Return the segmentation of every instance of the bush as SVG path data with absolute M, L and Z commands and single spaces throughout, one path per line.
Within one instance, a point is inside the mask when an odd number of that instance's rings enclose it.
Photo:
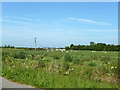
M 70 55 L 66 54 L 64 57 L 64 60 L 68 62 L 72 62 L 73 59 L 72 58 Z
M 92 63 L 87 64 L 90 66 L 96 66 L 96 64 L 91 62 Z
M 68 45 L 67 47 L 66 45 L 65 50 L 69 50 L 70 49 Z
M 19 58 L 17 54 L 13 54 L 14 59 L 15 58 Z
M 34 58 L 36 56 L 32 54 L 32 58 Z
M 48 62 L 50 62 L 50 59 L 48 58 L 45 60 Z
M 20 52 L 18 56 L 20 59 L 25 59 L 25 57 L 26 53 L 22 52 Z
M 60 59 L 60 57 L 56 55 L 55 54 L 54 59 Z

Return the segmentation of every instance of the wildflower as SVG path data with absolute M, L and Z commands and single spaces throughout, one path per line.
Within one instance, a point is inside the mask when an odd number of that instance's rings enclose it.
M 113 76 L 115 75 L 113 74 L 112 74 Z
M 68 71 L 64 74 L 68 75 L 70 73 Z
M 111 69 L 115 68 L 113 67 L 112 65 Z
M 110 62 L 107 63 L 110 64 Z

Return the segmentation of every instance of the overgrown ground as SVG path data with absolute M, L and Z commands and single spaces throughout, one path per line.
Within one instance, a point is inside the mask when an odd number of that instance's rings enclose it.
M 5 49 L 4 47 L 2 54 L 2 76 L 13 81 L 19 82 L 25 84 L 31 85 L 38 88 L 118 88 L 118 52 L 114 51 L 115 52 L 109 51 L 93 51 L 95 52 L 89 51 L 71 50 L 63 52 L 57 51 L 50 51 L 48 52 L 44 50 L 35 51 L 33 50 L 11 49 Z

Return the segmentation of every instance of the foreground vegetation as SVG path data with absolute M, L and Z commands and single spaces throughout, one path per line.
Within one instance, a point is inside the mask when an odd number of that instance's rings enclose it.
M 38 88 L 118 88 L 118 63 L 117 65 L 118 57 L 118 53 L 119 52 L 115 51 L 89 51 L 71 50 L 62 52 L 58 51 L 50 51 L 42 50 L 36 51 L 32 50 L 16 49 L 4 48 L 2 54 L 2 76 L 13 81 L 19 82 L 25 84 L 31 85 Z

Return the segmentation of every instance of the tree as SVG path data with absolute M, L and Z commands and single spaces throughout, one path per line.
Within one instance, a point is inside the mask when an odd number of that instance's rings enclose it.
M 75 45 L 73 44 L 71 44 L 70 47 L 71 48 Z
M 90 45 L 94 45 L 95 43 L 94 42 L 90 42 Z
M 75 50 L 79 50 L 79 49 L 77 45 L 74 46 L 73 45 L 71 49 Z
M 68 50 L 70 49 L 69 46 L 66 46 L 65 49 Z

